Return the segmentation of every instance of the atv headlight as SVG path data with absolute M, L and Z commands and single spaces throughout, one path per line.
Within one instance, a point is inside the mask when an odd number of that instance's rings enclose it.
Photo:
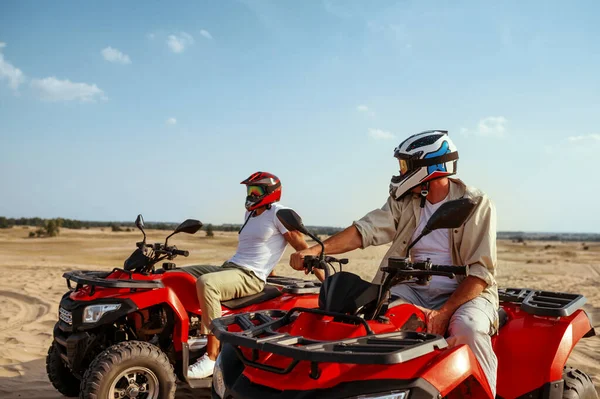
M 212 386 L 215 392 L 219 398 L 223 398 L 225 394 L 226 389 L 223 374 L 221 356 L 218 356 L 213 370 Z
M 83 323 L 95 323 L 106 313 L 117 310 L 121 307 L 121 304 L 105 304 L 101 305 L 94 305 L 88 306 L 84 309 L 83 316 Z
M 392 392 L 383 393 L 365 394 L 353 397 L 350 399 L 407 399 L 409 391 L 390 391 Z

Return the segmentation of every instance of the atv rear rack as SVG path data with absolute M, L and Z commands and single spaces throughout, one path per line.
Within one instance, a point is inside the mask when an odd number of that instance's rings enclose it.
M 498 289 L 500 301 L 520 304 L 521 309 L 529 314 L 550 317 L 565 317 L 569 316 L 582 307 L 587 301 L 583 295 L 558 292 L 542 291 L 537 291 L 529 289 L 514 288 Z
M 292 371 L 300 361 L 311 361 L 311 377 L 315 379 L 319 377 L 318 362 L 375 365 L 384 365 L 402 363 L 448 346 L 444 338 L 438 335 L 415 332 L 401 331 L 382 334 L 374 334 L 363 319 L 339 313 L 328 312 L 317 309 L 294 308 L 287 312 L 279 310 L 267 310 L 224 317 L 213 320 L 211 328 L 216 337 L 222 342 L 233 346 L 242 362 L 246 365 L 279 374 L 286 374 Z M 293 322 L 303 312 L 332 316 L 341 319 L 346 319 L 365 326 L 367 336 L 331 341 L 320 341 L 278 332 L 278 329 Z M 285 369 L 258 363 L 259 350 L 293 359 Z M 246 357 L 239 347 L 252 349 L 252 358 Z M 231 325 L 236 325 L 242 332 L 227 331 Z
M 283 293 L 297 294 L 318 294 L 321 286 L 321 281 L 312 280 L 314 281 L 297 278 L 282 276 L 268 276 L 267 279 L 267 283 L 280 287 Z
M 115 271 L 115 270 L 109 272 L 101 271 L 73 271 L 64 273 L 63 276 L 67 281 L 68 288 L 72 291 L 76 291 L 87 285 L 92 287 L 92 291 L 95 287 L 116 288 L 145 289 L 161 288 L 164 286 L 161 280 L 137 280 L 131 279 L 131 274 L 127 280 L 121 279 L 107 279 L 106 277 Z M 72 288 L 71 281 L 76 283 L 76 287 Z

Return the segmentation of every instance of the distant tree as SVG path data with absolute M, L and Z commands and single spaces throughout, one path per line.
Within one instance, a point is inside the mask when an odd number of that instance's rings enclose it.
M 2 228 L 2 229 L 11 227 L 7 218 L 5 217 L 0 217 L 0 228 Z
M 46 236 L 50 237 L 54 237 L 59 235 L 60 231 L 60 228 L 62 220 L 60 219 L 49 219 L 51 220 L 46 220 L 44 228 Z
M 120 226 L 116 224 L 112 224 L 111 226 L 112 232 L 122 232 L 123 230 Z
M 206 227 L 206 237 L 214 237 L 214 228 L 212 224 L 208 224 Z

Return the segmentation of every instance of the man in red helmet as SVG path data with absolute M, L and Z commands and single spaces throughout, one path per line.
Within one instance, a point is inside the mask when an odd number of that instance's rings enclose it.
M 188 378 L 204 378 L 212 375 L 215 362 L 219 352 L 219 342 L 213 334 L 211 336 L 209 327 L 212 320 L 221 316 L 221 301 L 252 295 L 261 292 L 264 288 L 267 278 L 280 259 L 288 243 L 298 251 L 308 247 L 301 233 L 288 231 L 275 216 L 278 210 L 284 208 L 279 202 L 281 195 L 281 182 L 275 175 L 265 172 L 256 172 L 240 183 L 247 186 L 245 222 L 240 230 L 236 254 L 221 266 L 195 266 L 198 275 L 197 292 L 202 313 L 201 333 L 208 336 L 207 352 L 194 364 L 188 368 Z

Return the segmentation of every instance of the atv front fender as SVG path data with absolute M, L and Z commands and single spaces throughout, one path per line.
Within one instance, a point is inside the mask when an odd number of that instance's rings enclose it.
M 137 305 L 139 310 L 161 304 L 165 304 L 173 310 L 174 316 L 174 321 L 173 342 L 174 348 L 177 352 L 181 352 L 184 343 L 187 343 L 189 332 L 189 320 L 188 315 L 183 305 L 172 289 L 168 288 L 164 288 L 134 293 L 129 298 Z

